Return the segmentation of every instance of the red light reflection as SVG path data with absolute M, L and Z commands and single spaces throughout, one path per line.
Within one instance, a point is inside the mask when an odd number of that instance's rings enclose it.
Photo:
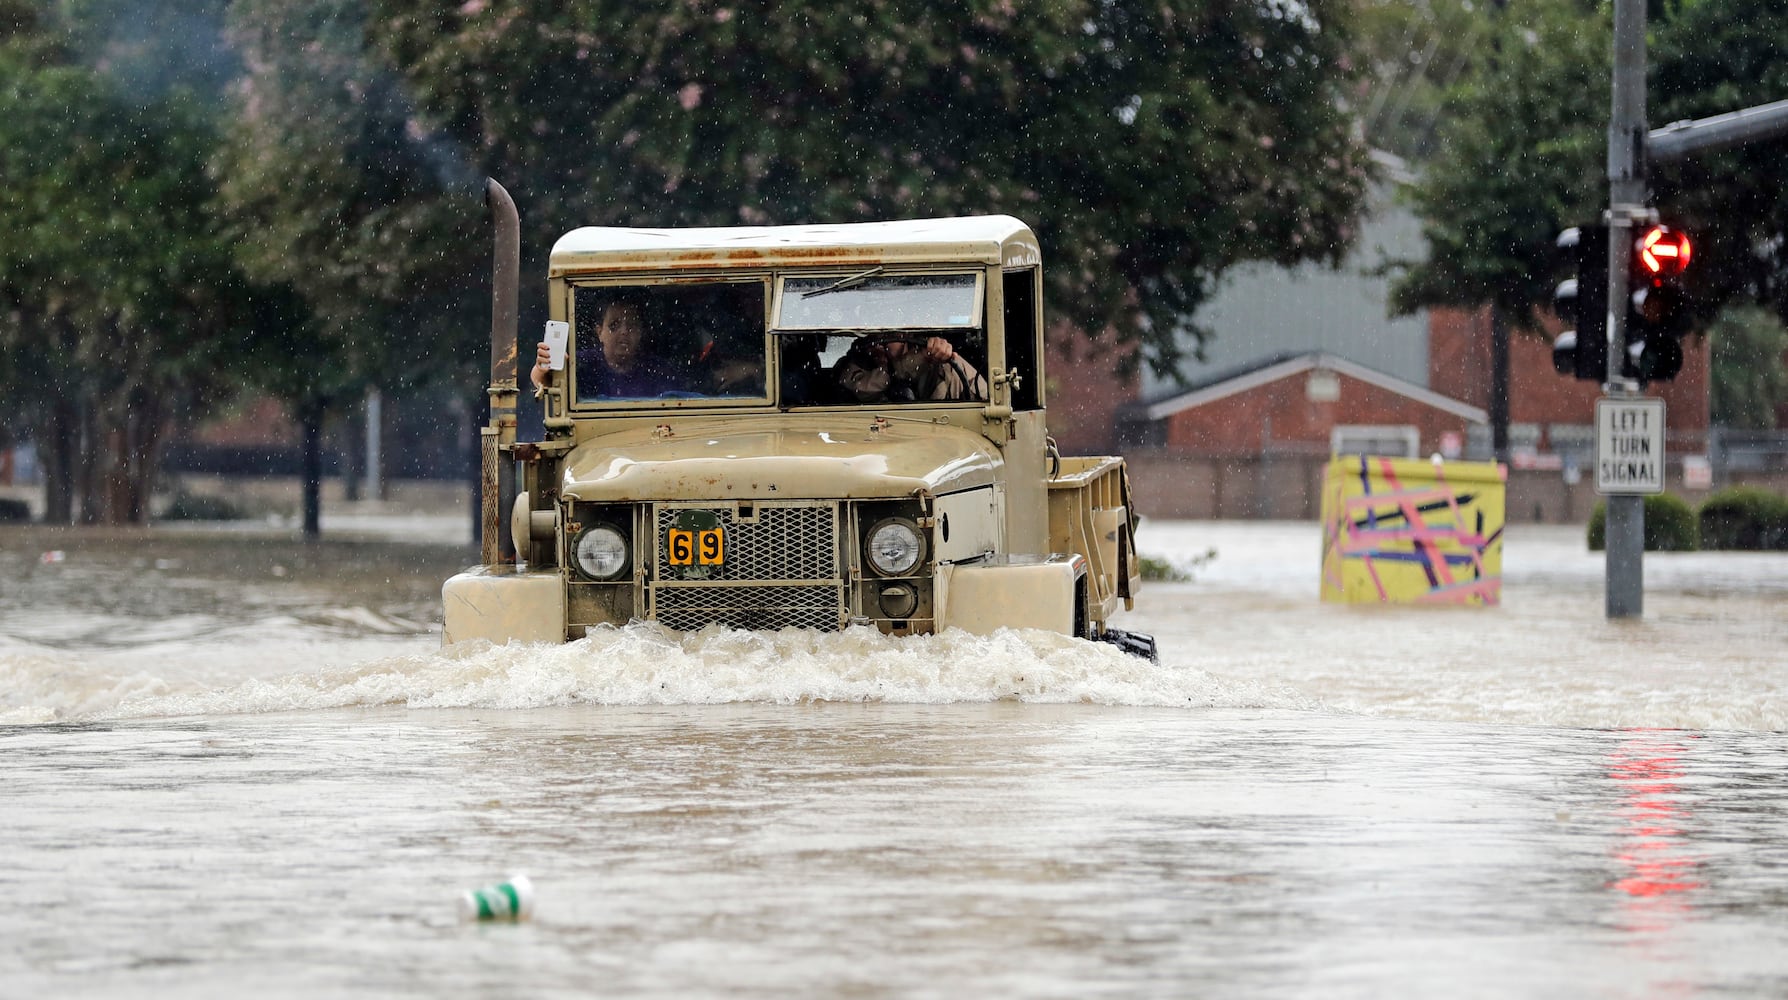
M 1614 753 L 1609 776 L 1620 786 L 1621 796 L 1617 813 L 1624 818 L 1623 838 L 1614 855 L 1627 874 L 1608 885 L 1637 899 L 1675 899 L 1674 909 L 1687 910 L 1687 901 L 1678 898 L 1705 885 L 1696 877 L 1699 860 L 1684 851 L 1683 830 L 1691 815 L 1680 799 L 1681 756 L 1688 751 L 1685 742 L 1696 737 L 1690 733 L 1649 731 L 1637 732 Z

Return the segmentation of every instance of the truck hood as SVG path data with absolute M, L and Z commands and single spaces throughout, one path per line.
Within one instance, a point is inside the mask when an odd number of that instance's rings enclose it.
M 676 418 L 654 429 L 640 426 L 579 444 L 565 458 L 561 496 L 570 499 L 595 502 L 702 499 L 848 499 L 905 497 L 922 490 L 938 495 L 988 485 L 996 480 L 1004 461 L 999 451 L 982 436 L 959 428 L 918 420 L 878 420 L 867 414 L 795 419 L 772 427 L 742 428 L 736 418 Z

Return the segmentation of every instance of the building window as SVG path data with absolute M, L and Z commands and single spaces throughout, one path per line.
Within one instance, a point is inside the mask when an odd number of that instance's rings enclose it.
M 1418 429 L 1412 425 L 1335 425 L 1331 431 L 1331 454 L 1336 455 L 1363 455 L 1411 458 L 1419 457 L 1420 438 Z
M 1306 384 L 1307 399 L 1311 402 L 1320 403 L 1330 403 L 1338 401 L 1340 396 L 1340 378 L 1335 372 L 1322 369 L 1315 369 L 1310 372 Z

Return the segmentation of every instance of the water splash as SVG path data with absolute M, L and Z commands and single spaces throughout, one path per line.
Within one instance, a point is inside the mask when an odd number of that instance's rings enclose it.
M 733 631 L 715 627 L 685 635 L 640 622 L 624 628 L 600 628 L 583 640 L 557 646 L 468 643 L 446 649 L 377 658 L 350 666 L 298 671 L 216 685 L 174 674 L 116 673 L 63 656 L 0 654 L 0 724 L 329 709 L 360 706 L 520 709 L 573 704 L 627 705 L 843 702 L 934 704 L 999 701 L 1174 707 L 1309 708 L 1306 699 L 1251 683 L 1220 679 L 1196 668 L 1155 665 L 1106 646 L 1043 632 L 1002 630 L 985 638 L 954 630 L 931 636 L 891 637 L 861 627 L 838 633 Z

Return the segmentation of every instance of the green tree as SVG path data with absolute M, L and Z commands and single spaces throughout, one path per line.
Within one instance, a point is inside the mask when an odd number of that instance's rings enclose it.
M 144 521 L 166 434 L 202 401 L 230 387 L 226 369 L 232 324 L 240 315 L 242 287 L 206 208 L 211 186 L 205 168 L 214 137 L 207 117 L 186 92 L 152 96 L 131 90 L 81 62 L 75 47 L 77 27 L 43 6 L 13 5 L 0 32 L 0 175 L 8 179 L 0 188 L 0 344 L 11 402 L 32 419 L 51 480 L 46 495 L 49 520 L 69 521 L 78 493 L 83 520 Z
M 1436 133 L 1446 113 L 1447 94 L 1460 78 L 1491 49 L 1491 14 L 1498 0 L 1359 0 L 1359 26 L 1356 47 L 1363 71 L 1357 105 L 1365 136 L 1374 148 L 1388 151 L 1416 164 L 1434 154 Z
M 313 536 L 318 530 L 321 430 L 330 411 L 359 397 L 369 385 L 393 388 L 444 376 L 465 381 L 481 357 L 478 311 L 489 307 L 487 284 L 476 271 L 488 258 L 479 175 L 416 115 L 396 74 L 365 44 L 363 6 L 354 0 L 237 0 L 230 13 L 230 36 L 251 70 L 243 82 L 235 120 L 216 163 L 223 180 L 221 195 L 241 265 L 258 280 L 292 293 L 273 314 L 290 318 L 257 367 L 259 384 L 289 402 L 304 431 L 304 531 Z
M 1408 195 L 1422 221 L 1429 254 L 1425 261 L 1405 263 L 1392 291 L 1392 306 L 1403 313 L 1428 306 L 1497 307 L 1518 329 L 1539 330 L 1539 309 L 1550 306 L 1557 262 L 1553 241 L 1561 229 L 1594 218 L 1605 199 L 1604 142 L 1609 94 L 1610 29 L 1606 10 L 1576 0 L 1512 0 L 1500 17 L 1489 19 L 1490 42 L 1449 93 L 1437 148 Z
M 320 0 L 291 9 L 267 0 L 243 0 L 235 14 L 252 70 L 244 119 L 271 181 L 231 182 L 234 200 L 263 222 L 270 257 L 285 247 L 296 268 L 340 273 L 291 277 L 312 304 L 323 303 L 317 280 L 345 289 L 339 316 L 357 299 L 365 315 L 382 280 L 408 295 L 427 284 L 403 276 L 450 275 L 482 292 L 463 256 L 465 212 L 440 179 L 495 174 L 518 194 L 532 256 L 574 225 L 721 225 L 870 220 L 938 214 L 1009 212 L 1033 222 L 1050 251 L 1054 302 L 1080 329 L 1139 340 L 1156 366 L 1170 367 L 1178 350 L 1173 333 L 1227 268 L 1244 261 L 1336 260 L 1345 248 L 1364 188 L 1366 158 L 1344 107 L 1352 72 L 1345 56 L 1353 4 L 1341 1 L 1179 0 L 1153 4 L 1083 0 L 1023 8 L 989 0 L 954 6 L 899 0 L 853 5 L 593 2 L 568 7 L 525 0 L 480 0 L 449 6 L 405 0 L 369 0 L 364 22 L 353 0 Z M 370 183 L 378 175 L 395 179 L 398 191 Z
M 1778 410 L 1788 404 L 1788 330 L 1776 315 L 1758 306 L 1729 307 L 1708 328 L 1712 351 L 1711 408 L 1713 423 L 1733 428 L 1765 430 L 1776 428 Z

